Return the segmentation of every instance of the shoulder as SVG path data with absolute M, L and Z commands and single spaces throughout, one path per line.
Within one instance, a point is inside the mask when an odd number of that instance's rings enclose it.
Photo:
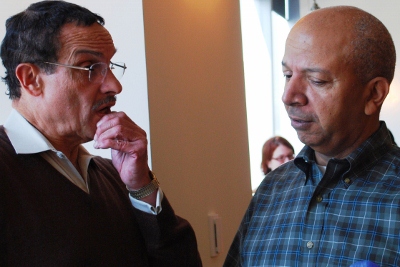
M 268 173 L 263 180 L 260 185 L 258 189 L 259 193 L 270 195 L 275 194 L 279 194 L 288 189 L 299 186 L 304 185 L 305 173 L 302 171 L 295 165 L 293 160 L 292 160 L 280 166 L 276 169 Z
M 10 141 L 6 133 L 3 125 L 0 125 L 0 160 L 3 160 L 12 156 L 15 156 L 16 154 L 15 150 Z
M 378 161 L 375 167 L 376 170 L 385 174 L 385 176 L 396 176 L 400 182 L 400 149 L 398 146 L 394 145 L 389 150 L 388 148 L 388 152 L 384 154 L 382 158 Z

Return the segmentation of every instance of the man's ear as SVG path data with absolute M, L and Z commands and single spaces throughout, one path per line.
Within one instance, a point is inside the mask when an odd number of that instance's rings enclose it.
M 379 112 L 384 101 L 389 92 L 389 87 L 390 87 L 389 83 L 386 78 L 380 77 L 376 77 L 369 82 L 367 86 L 367 96 L 365 106 L 365 114 L 367 115 L 371 115 L 377 112 Z
M 22 90 L 33 96 L 37 96 L 41 94 L 42 90 L 40 80 L 41 82 L 40 75 L 40 71 L 39 67 L 33 64 L 29 63 L 20 63 L 16 68 L 16 76 L 18 79 L 20 83 L 21 87 L 21 92 Z

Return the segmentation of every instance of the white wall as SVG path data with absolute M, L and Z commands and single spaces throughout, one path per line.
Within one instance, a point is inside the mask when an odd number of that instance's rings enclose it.
M 398 117 L 400 113 L 400 72 L 399 68 L 400 58 L 400 35 L 399 24 L 400 4 L 399 0 L 320 0 L 316 1 L 321 8 L 330 6 L 347 5 L 358 7 L 370 13 L 378 18 L 388 29 L 391 34 L 395 44 L 397 52 L 397 58 L 395 76 L 391 86 L 390 92 L 383 105 L 381 113 L 381 120 L 386 121 L 388 127 L 392 132 L 398 145 L 400 145 L 400 122 Z M 311 6 L 312 6 L 313 0 L 300 0 L 301 14 L 303 16 L 308 13 Z
M 276 53 L 271 53 L 272 42 L 271 33 L 271 1 L 257 0 L 240 0 L 241 24 L 243 50 L 244 72 L 246 99 L 247 121 L 249 140 L 250 170 L 251 172 L 251 185 L 253 190 L 257 188 L 264 177 L 260 164 L 262 160 L 262 148 L 266 140 L 270 137 L 274 135 L 274 127 L 273 123 L 274 108 L 273 79 L 274 75 L 272 74 L 273 62 Z M 281 72 L 281 58 L 279 61 L 279 72 Z M 277 103 L 281 106 L 281 100 Z M 279 77 L 283 76 L 279 73 Z
M 102 16 L 105 20 L 105 26 L 111 34 L 118 51 L 113 60 L 118 62 L 125 62 L 128 67 L 121 81 L 123 87 L 123 91 L 117 98 L 117 103 L 113 110 L 120 111 L 124 111 L 141 127 L 146 131 L 150 140 L 147 85 L 145 58 L 144 37 L 142 4 L 142 0 L 114 0 L 111 5 L 109 0 L 70 0 L 70 2 L 81 5 Z M 32 3 L 38 1 L 26 0 L 0 0 L 0 37 L 2 41 L 5 34 L 5 22 L 7 18 L 26 9 Z M 0 81 L 0 124 L 4 123 L 11 109 L 11 102 L 5 94 L 6 88 L 4 83 Z M 100 155 L 106 157 L 110 157 L 110 150 L 95 150 L 90 142 L 85 147 L 93 154 Z M 0 76 L 4 78 L 4 67 L 0 63 Z

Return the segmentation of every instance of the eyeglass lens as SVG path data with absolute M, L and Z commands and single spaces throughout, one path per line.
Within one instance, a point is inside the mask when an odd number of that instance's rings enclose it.
M 291 160 L 294 158 L 294 155 L 282 155 L 276 158 L 271 158 L 275 160 L 276 160 L 280 162 L 284 162 L 286 159 Z
M 110 63 L 109 67 L 106 63 L 100 62 L 92 65 L 91 64 L 89 75 L 89 81 L 96 83 L 102 83 L 104 80 L 107 74 L 108 69 L 110 69 L 116 78 L 118 79 L 122 78 L 123 75 L 126 67 L 124 63 Z
M 116 78 L 119 79 L 123 77 L 126 67 L 125 63 L 117 62 L 111 62 L 110 64 L 110 68 Z

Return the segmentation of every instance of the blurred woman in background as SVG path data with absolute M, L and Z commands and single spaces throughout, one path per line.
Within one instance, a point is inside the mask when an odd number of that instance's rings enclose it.
M 278 167 L 282 164 L 294 158 L 294 149 L 292 145 L 284 138 L 279 136 L 275 136 L 267 140 L 264 144 L 262 150 L 262 156 L 261 169 L 265 175 Z

